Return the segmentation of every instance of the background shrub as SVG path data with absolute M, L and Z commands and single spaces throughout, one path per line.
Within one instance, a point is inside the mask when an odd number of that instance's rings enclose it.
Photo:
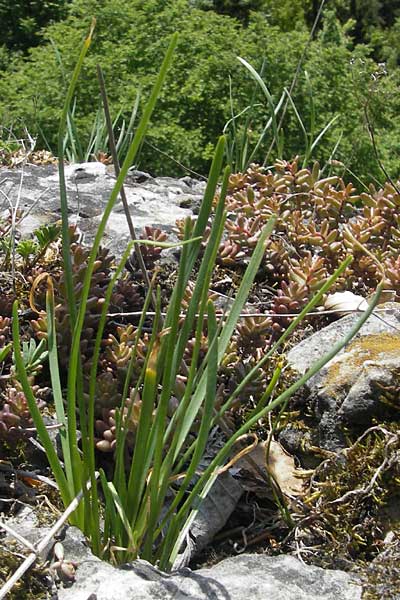
M 0 122 L 17 132 L 25 125 L 31 134 L 39 136 L 38 145 L 55 147 L 57 123 L 68 76 L 76 59 L 77 51 L 92 16 L 98 17 L 95 37 L 78 90 L 76 120 L 82 140 L 87 139 L 99 104 L 95 65 L 100 62 L 105 76 L 113 114 L 122 108 L 122 115 L 128 120 L 136 95 L 140 90 L 142 107 L 154 78 L 154 73 L 172 32 L 179 31 L 180 37 L 170 78 L 164 89 L 140 157 L 140 167 L 157 174 L 184 174 L 175 160 L 202 174 L 207 172 L 212 148 L 225 123 L 233 115 L 229 97 L 229 76 L 232 80 L 233 108 L 235 114 L 248 105 L 255 85 L 248 72 L 237 60 L 237 56 L 243 57 L 259 71 L 264 60 L 264 79 L 276 103 L 285 87 L 289 87 L 309 35 L 310 19 L 318 8 L 311 2 L 284 2 L 279 4 L 268 1 L 241 2 L 236 8 L 230 2 L 200 2 L 180 0 L 74 0 L 69 3 L 66 17 L 59 22 L 48 25 L 41 33 L 45 43 L 29 50 L 27 56 L 16 56 L 4 67 L 0 84 Z M 336 143 L 341 139 L 335 157 L 366 179 L 381 178 L 365 126 L 365 106 L 373 122 L 381 156 L 393 176 L 397 175 L 399 164 L 397 147 L 399 138 L 398 107 L 398 67 L 393 65 L 388 73 L 370 58 L 379 46 L 354 43 L 354 21 L 344 24 L 337 19 L 335 9 L 350 15 L 348 3 L 335 0 L 325 14 L 320 30 L 308 48 L 293 98 L 306 127 L 310 129 L 311 107 L 310 88 L 304 75 L 305 69 L 310 77 L 315 112 L 316 130 L 320 130 L 338 113 L 339 118 L 318 147 L 318 158 L 322 164 L 329 159 Z M 304 148 L 303 136 L 293 110 L 289 108 L 283 127 L 285 157 L 303 153 Z M 264 105 L 254 110 L 251 126 L 256 131 L 262 128 L 270 113 L 262 96 L 256 98 Z M 257 157 L 261 162 L 272 141 L 268 136 Z M 374 37 L 383 44 L 376 24 Z M 273 152 L 269 159 L 271 163 L 276 156 Z

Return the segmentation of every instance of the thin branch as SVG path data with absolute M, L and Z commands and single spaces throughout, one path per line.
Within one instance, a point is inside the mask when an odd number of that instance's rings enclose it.
M 265 317 L 278 318 L 297 317 L 300 313 L 285 313 L 263 312 L 246 312 L 239 315 L 240 318 L 248 318 Z M 306 316 L 337 315 L 340 313 L 353 314 L 359 314 L 366 311 L 362 309 L 357 308 L 355 309 L 344 309 L 332 310 L 310 311 Z M 130 317 L 141 316 L 142 312 L 140 311 L 134 311 L 130 312 L 122 312 L 108 313 L 107 316 L 111 318 L 116 317 Z M 376 308 L 373 314 L 387 325 L 397 330 L 399 329 L 374 313 L 385 312 L 388 310 L 384 308 Z M 150 311 L 145 314 L 150 317 L 157 315 L 156 313 Z M 186 318 L 186 313 L 181 313 L 180 318 Z M 223 314 L 218 312 L 215 315 L 220 316 Z M 207 315 L 203 315 L 203 319 L 207 319 Z M 167 313 L 161 313 L 164 317 Z M 199 313 L 194 316 L 199 317 Z
M 391 456 L 389 454 L 390 446 L 393 444 L 398 442 L 399 438 L 399 434 L 393 434 L 378 426 L 375 430 L 381 430 L 386 436 L 390 435 L 391 436 L 387 442 L 384 449 L 384 460 L 375 471 L 368 484 L 364 487 L 348 491 L 340 497 L 326 504 L 332 505 L 342 503 L 352 497 L 357 496 L 368 496 L 374 487 L 376 482 L 383 472 L 387 470 L 396 462 L 398 462 L 398 457 L 396 453 Z M 346 454 L 350 452 L 362 439 L 368 433 L 375 428 L 371 428 L 361 436 L 351 448 L 347 449 Z
M 184 170 L 193 175 L 194 175 L 204 181 L 207 181 L 207 177 L 206 177 L 184 165 L 180 162 L 147 140 L 144 140 L 144 144 L 147 145 L 153 149 L 160 154 L 164 156 L 176 164 Z
M 15 206 L 12 207 L 11 212 L 11 273 L 13 281 L 13 286 L 14 292 L 16 292 L 15 285 L 15 248 L 16 228 L 18 211 L 22 192 L 22 188 L 24 175 L 24 171 L 22 167 L 19 187 Z
M 31 552 L 36 553 L 36 550 L 33 544 L 26 539 L 4 522 L 0 522 L 0 527 L 13 537 L 24 546 L 30 550 Z

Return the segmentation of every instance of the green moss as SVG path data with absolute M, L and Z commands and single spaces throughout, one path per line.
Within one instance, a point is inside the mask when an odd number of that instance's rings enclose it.
M 377 556 L 382 548 L 384 539 L 388 531 L 400 532 L 399 519 L 390 507 L 395 506 L 400 494 L 400 465 L 396 457 L 400 449 L 400 437 L 398 433 L 398 423 L 389 423 L 384 426 L 374 427 L 347 450 L 323 462 L 318 469 L 305 501 L 313 520 L 306 533 L 309 543 L 318 548 L 314 562 L 331 567 L 359 566 Z
M 32 569 L 28 570 L 20 580 L 16 582 L 11 591 L 6 597 L 10 600 L 44 600 L 51 597 L 50 591 L 47 578 L 47 570 L 41 564 L 36 564 Z M 12 545 L 8 543 L 7 549 L 0 547 L 0 588 L 11 577 L 23 561 L 19 553 L 21 548 L 15 548 L 15 553 L 12 552 Z

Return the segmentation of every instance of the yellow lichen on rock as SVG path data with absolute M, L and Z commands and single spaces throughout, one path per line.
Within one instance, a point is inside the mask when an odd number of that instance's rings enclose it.
M 352 342 L 345 351 L 345 352 L 332 362 L 327 371 L 324 381 L 324 386 L 330 388 L 330 391 L 348 388 L 358 376 L 362 368 L 367 364 L 375 363 L 384 364 L 388 359 L 392 359 L 400 354 L 400 335 L 388 333 L 377 333 L 363 336 Z

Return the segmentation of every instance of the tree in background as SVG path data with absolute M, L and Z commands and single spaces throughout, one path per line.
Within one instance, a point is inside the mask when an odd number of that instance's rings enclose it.
M 176 172 L 176 164 L 158 153 L 150 144 L 169 154 L 178 161 L 202 173 L 206 173 L 215 143 L 231 113 L 229 87 L 229 75 L 233 80 L 234 111 L 239 112 L 248 102 L 255 84 L 236 58 L 240 55 L 260 69 L 264 54 L 267 58 L 266 78 L 273 94 L 279 98 L 283 85 L 289 85 L 307 36 L 307 31 L 286 33 L 283 40 L 280 30 L 256 16 L 245 30 L 237 20 L 228 16 L 190 8 L 187 0 L 73 0 L 66 19 L 47 28 L 44 40 L 52 40 L 54 46 L 48 44 L 32 49 L 28 60 L 20 58 L 9 73 L 5 73 L 0 81 L 0 121 L 7 123 L 26 123 L 32 135 L 44 133 L 50 146 L 55 147 L 58 120 L 65 92 L 65 82 L 54 49 L 58 49 L 65 73 L 71 73 L 78 49 L 90 23 L 91 15 L 96 14 L 97 23 L 93 42 L 85 62 L 78 90 L 76 121 L 83 138 L 87 139 L 99 104 L 96 62 L 102 65 L 114 116 L 121 108 L 124 116 L 128 120 L 138 90 L 146 99 L 170 35 L 176 30 L 180 33 L 172 67 L 161 95 L 140 157 L 142 167 L 159 174 Z M 260 116 L 265 119 L 268 112 L 265 105 Z M 46 143 L 41 137 L 39 143 Z
M 157 174 L 183 174 L 177 163 L 166 158 L 165 152 L 177 161 L 203 174 L 207 173 L 212 149 L 226 122 L 249 106 L 256 85 L 248 72 L 237 60 L 238 55 L 251 63 L 257 71 L 264 62 L 263 77 L 276 105 L 285 87 L 289 89 L 300 57 L 309 40 L 309 31 L 301 22 L 311 2 L 264 0 L 262 12 L 250 10 L 247 25 L 232 16 L 194 7 L 190 0 L 71 0 L 65 20 L 49 25 L 42 33 L 43 45 L 30 49 L 29 56 L 18 56 L 2 75 L 0 82 L 0 122 L 16 131 L 16 127 L 26 125 L 30 133 L 39 137 L 38 145 L 56 147 L 58 121 L 65 93 L 66 78 L 72 71 L 82 40 L 88 29 L 92 15 L 96 15 L 97 23 L 93 43 L 84 65 L 78 88 L 75 120 L 83 142 L 88 139 L 99 104 L 96 64 L 101 63 L 106 80 L 113 116 L 120 112 L 127 121 L 139 91 L 142 104 L 147 97 L 170 36 L 175 30 L 180 33 L 172 67 L 162 92 L 140 156 L 140 166 Z M 323 138 L 313 156 L 324 164 L 330 159 L 333 148 L 341 140 L 334 156 L 367 180 L 380 176 L 364 124 L 364 106 L 368 103 L 369 113 L 374 120 L 376 137 L 382 158 L 395 177 L 400 170 L 400 157 L 396 146 L 400 136 L 400 97 L 398 93 L 400 70 L 396 67 L 389 76 L 381 75 L 377 85 L 373 85 L 378 67 L 370 57 L 371 46 L 356 44 L 348 29 L 348 17 L 337 18 L 339 6 L 350 7 L 349 0 L 330 0 L 320 31 L 309 46 L 292 97 L 304 125 L 303 130 L 291 104 L 288 109 L 283 126 L 284 158 L 289 158 L 304 151 L 304 130 L 319 132 L 338 114 L 335 124 Z M 270 107 L 258 88 L 251 118 L 251 132 L 255 134 L 264 127 L 270 115 Z M 263 161 L 271 143 L 270 130 L 255 160 Z
M 189 0 L 192 7 L 204 10 L 212 10 L 219 14 L 228 15 L 239 20 L 245 24 L 248 23 L 251 10 L 252 11 L 263 12 L 267 2 L 264 0 Z
M 330 0 L 325 2 L 325 9 L 333 10 L 342 24 L 349 20 L 354 20 L 354 25 L 352 35 L 355 44 L 371 42 L 374 32 L 392 27 L 395 21 L 400 15 L 400 0 Z M 294 5 L 298 2 L 304 6 L 307 24 L 311 27 L 319 8 L 321 0 L 294 0 Z
M 306 24 L 306 15 L 311 9 L 311 0 L 282 0 L 278 2 L 275 0 L 264 0 L 263 6 L 263 10 L 266 15 L 268 22 L 275 26 L 279 27 L 283 31 L 288 31 L 305 28 Z
M 38 45 L 41 40 L 41 30 L 50 23 L 61 19 L 67 14 L 67 6 L 70 0 L 0 0 L 0 21 L 1 25 L 0 42 L 0 46 L 5 46 L 8 50 L 17 51 L 25 51 L 31 47 Z
M 312 11 L 312 0 L 281 0 L 278 2 L 275 0 L 189 0 L 191 6 L 204 10 L 212 10 L 220 14 L 228 15 L 239 20 L 247 26 L 249 22 L 251 12 L 259 13 L 260 17 L 266 19 L 268 23 L 278 27 L 284 31 L 294 30 L 305 27 L 305 16 Z

